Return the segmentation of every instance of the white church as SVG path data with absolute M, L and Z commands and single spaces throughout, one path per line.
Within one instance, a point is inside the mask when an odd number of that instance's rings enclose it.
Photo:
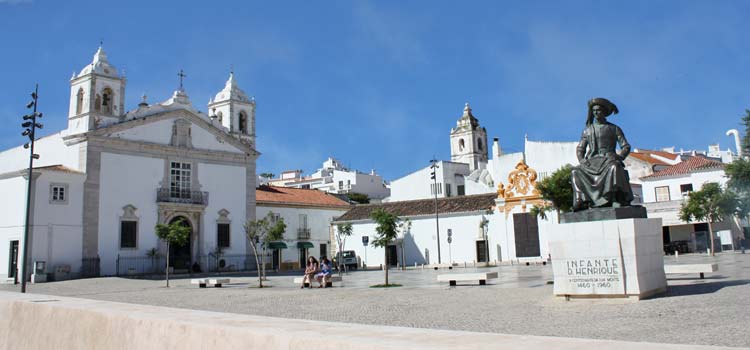
M 33 261 L 45 262 L 43 273 L 65 278 L 116 274 L 121 260 L 167 252 L 165 244 L 159 241 L 154 232 L 154 225 L 182 220 L 193 230 L 188 244 L 183 247 L 170 247 L 174 269 L 188 269 L 219 248 L 226 254 L 251 255 L 243 230 L 243 222 L 255 218 L 256 159 L 259 155 L 255 148 L 255 101 L 240 90 L 232 73 L 224 86 L 208 104 L 208 115 L 198 111 L 192 104 L 182 86 L 165 102 L 150 104 L 145 99 L 134 109 L 126 111 L 125 98 L 127 81 L 110 62 L 100 46 L 90 63 L 70 79 L 70 103 L 67 129 L 37 140 L 35 152 L 42 157 L 35 162 L 32 178 L 31 229 L 28 243 L 23 240 L 26 195 L 28 150 L 19 147 L 0 152 L 0 193 L 4 194 L 0 210 L 0 280 L 19 280 L 19 269 L 31 276 Z M 28 244 L 27 268 L 17 266 L 24 244 Z

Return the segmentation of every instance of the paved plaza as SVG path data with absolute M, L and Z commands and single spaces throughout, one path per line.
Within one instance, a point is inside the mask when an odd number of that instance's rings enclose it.
M 292 283 L 293 276 L 269 276 L 268 289 L 248 288 L 257 286 L 257 278 L 250 275 L 231 275 L 232 283 L 220 289 L 212 288 L 199 289 L 186 278 L 171 280 L 172 288 L 164 288 L 164 280 L 131 279 L 110 277 L 29 285 L 28 292 L 33 293 L 202 310 L 292 318 L 412 327 L 518 334 L 674 343 L 750 347 L 748 306 L 750 302 L 750 254 L 722 253 L 713 258 L 703 255 L 683 255 L 676 261 L 674 257 L 665 257 L 665 264 L 718 262 L 720 270 L 701 280 L 695 275 L 668 275 L 669 290 L 665 296 L 636 302 L 627 300 L 577 300 L 568 302 L 552 296 L 552 271 L 550 266 L 529 266 L 521 265 L 474 269 L 469 266 L 468 271 L 498 271 L 500 277 L 486 286 L 466 285 L 452 287 L 436 282 L 437 271 L 426 269 L 390 270 L 390 281 L 404 285 L 400 288 L 378 289 L 368 287 L 383 282 L 383 271 L 356 271 L 344 276 L 343 285 L 327 289 L 301 290 Z M 0 290 L 20 290 L 20 286 L 0 285 Z M 461 268 L 451 272 L 458 273 L 465 271 Z

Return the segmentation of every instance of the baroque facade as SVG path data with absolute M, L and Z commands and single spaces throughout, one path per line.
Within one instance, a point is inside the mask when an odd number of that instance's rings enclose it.
M 231 73 L 224 87 L 209 104 L 209 116 L 194 108 L 182 84 L 166 102 L 149 104 L 145 96 L 135 109 L 125 110 L 126 79 L 110 62 L 100 46 L 91 62 L 72 77 L 67 129 L 37 140 L 36 152 L 42 155 L 33 172 L 32 226 L 28 243 L 23 241 L 23 209 L 7 203 L 23 203 L 25 198 L 24 164 L 28 159 L 28 152 L 20 147 L 0 152 L 0 187 L 7 195 L 0 220 L 0 277 L 13 280 L 18 278 L 17 255 L 26 243 L 30 246 L 26 274 L 30 274 L 33 261 L 46 261 L 45 273 L 61 278 L 118 274 L 135 268 L 122 262 L 149 255 L 165 255 L 168 247 L 154 235 L 155 224 L 180 221 L 192 228 L 189 243 L 182 247 L 169 246 L 174 269 L 187 269 L 205 264 L 206 256 L 219 249 L 230 254 L 251 254 L 242 227 L 246 220 L 255 218 L 256 160 L 260 154 L 255 150 L 255 101 L 242 92 Z

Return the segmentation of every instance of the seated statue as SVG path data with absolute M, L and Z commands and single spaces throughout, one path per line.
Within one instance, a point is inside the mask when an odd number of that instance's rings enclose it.
M 594 98 L 588 102 L 588 114 L 586 125 L 577 148 L 577 155 L 580 165 L 572 169 L 572 183 L 574 195 L 573 210 L 578 211 L 590 208 L 607 207 L 619 207 L 630 206 L 633 196 L 629 181 L 629 177 L 623 162 L 630 152 L 630 147 L 620 127 L 607 121 L 607 117 L 612 114 L 617 114 L 618 110 L 615 104 L 604 98 Z M 615 151 L 618 143 L 621 151 Z

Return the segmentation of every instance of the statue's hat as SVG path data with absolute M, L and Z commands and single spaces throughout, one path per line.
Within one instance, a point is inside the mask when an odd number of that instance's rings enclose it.
M 613 113 L 617 114 L 619 111 L 616 105 L 610 101 L 605 98 L 597 97 L 590 100 L 589 99 L 588 106 L 590 110 L 594 105 L 598 105 L 603 107 L 607 109 L 608 111 L 608 115 Z

